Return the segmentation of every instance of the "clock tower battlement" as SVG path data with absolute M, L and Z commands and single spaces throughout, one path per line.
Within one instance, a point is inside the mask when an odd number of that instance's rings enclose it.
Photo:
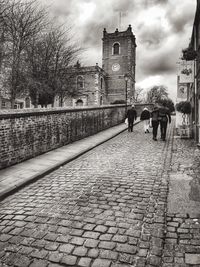
M 102 42 L 103 40 L 102 50 L 103 48 L 102 66 L 103 70 L 107 73 L 107 78 L 108 102 L 112 102 L 116 100 L 125 100 L 125 94 L 126 96 L 125 87 L 124 75 L 128 74 L 129 78 L 127 92 L 128 90 L 128 103 L 130 103 L 134 95 L 135 87 L 135 76 L 136 42 L 135 37 L 132 31 L 131 25 L 130 24 L 126 31 L 119 32 L 117 28 L 114 33 L 108 33 L 104 28 Z

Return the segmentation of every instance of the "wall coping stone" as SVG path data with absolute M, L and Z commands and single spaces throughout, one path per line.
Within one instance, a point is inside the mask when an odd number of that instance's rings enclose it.
M 67 113 L 92 110 L 104 109 L 124 107 L 127 105 L 123 104 L 117 104 L 115 105 L 104 105 L 96 107 L 97 106 L 78 107 L 74 108 L 74 107 L 67 107 L 60 108 L 62 107 L 56 108 L 41 108 L 27 109 L 23 109 L 17 110 L 19 109 L 13 110 L 15 109 L 4 110 L 0 110 L 0 119 L 7 119 L 15 117 L 17 118 L 21 117 L 34 116 L 44 115 L 60 113 Z M 128 107 L 130 106 L 129 104 Z

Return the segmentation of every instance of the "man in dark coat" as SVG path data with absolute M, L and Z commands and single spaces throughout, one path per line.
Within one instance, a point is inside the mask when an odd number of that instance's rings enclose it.
M 132 107 L 127 111 L 128 125 L 128 130 L 129 132 L 133 132 L 133 124 L 135 119 L 136 121 L 137 117 L 137 113 L 134 105 L 132 105 Z
M 171 123 L 171 117 L 169 109 L 167 108 L 165 103 L 162 103 L 160 107 L 159 106 L 158 119 L 160 123 L 161 138 L 164 142 L 166 140 L 166 136 L 167 126 L 168 122 Z
M 159 111 L 157 103 L 154 107 L 152 112 L 151 113 L 151 123 L 153 130 L 153 140 L 156 141 L 157 141 L 157 132 L 159 124 L 158 115 L 159 117 Z

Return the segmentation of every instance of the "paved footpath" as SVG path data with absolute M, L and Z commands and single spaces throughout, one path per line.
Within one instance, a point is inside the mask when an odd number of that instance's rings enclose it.
M 163 260 L 163 267 L 188 267 L 193 266 L 195 267 L 200 266 L 200 151 L 193 140 L 183 140 L 174 138 L 173 143 L 173 151 L 169 174 L 169 185 L 168 202 L 166 222 L 166 233 L 162 258 Z
M 73 266 L 92 267 L 136 267 L 151 266 L 166 267 L 193 266 L 198 266 L 199 232 L 197 215 L 190 220 L 191 231 L 183 234 L 193 234 L 196 243 L 191 246 L 192 251 L 185 256 L 185 246 L 179 247 L 179 229 L 188 229 L 181 226 L 190 215 L 179 214 L 178 218 L 175 211 L 165 214 L 169 209 L 167 202 L 170 176 L 180 164 L 182 157 L 176 157 L 176 163 L 172 164 L 173 124 L 168 130 L 167 142 L 160 141 L 156 142 L 152 140 L 152 134 L 143 134 L 143 125 L 139 124 L 134 127 L 134 133 L 124 132 L 42 178 L 1 201 L 0 206 L 0 266 L 39 267 Z M 191 242 L 190 235 L 186 240 Z M 177 234 L 172 237 L 168 234 Z

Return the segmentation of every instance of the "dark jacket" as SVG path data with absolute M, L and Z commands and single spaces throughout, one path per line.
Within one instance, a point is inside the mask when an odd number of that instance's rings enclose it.
M 159 121 L 164 122 L 170 121 L 168 122 L 171 123 L 171 117 L 169 109 L 166 107 L 163 106 L 159 108 L 159 113 L 158 117 Z
M 150 119 L 150 112 L 147 110 L 143 110 L 140 117 L 140 120 L 146 120 Z
M 152 119 L 152 121 L 158 121 L 159 117 L 159 112 L 158 108 L 155 108 L 151 113 L 150 115 Z
M 137 118 L 137 113 L 135 109 L 133 108 L 132 108 L 128 110 L 127 113 L 127 117 L 129 122 L 132 121 L 136 120 Z

